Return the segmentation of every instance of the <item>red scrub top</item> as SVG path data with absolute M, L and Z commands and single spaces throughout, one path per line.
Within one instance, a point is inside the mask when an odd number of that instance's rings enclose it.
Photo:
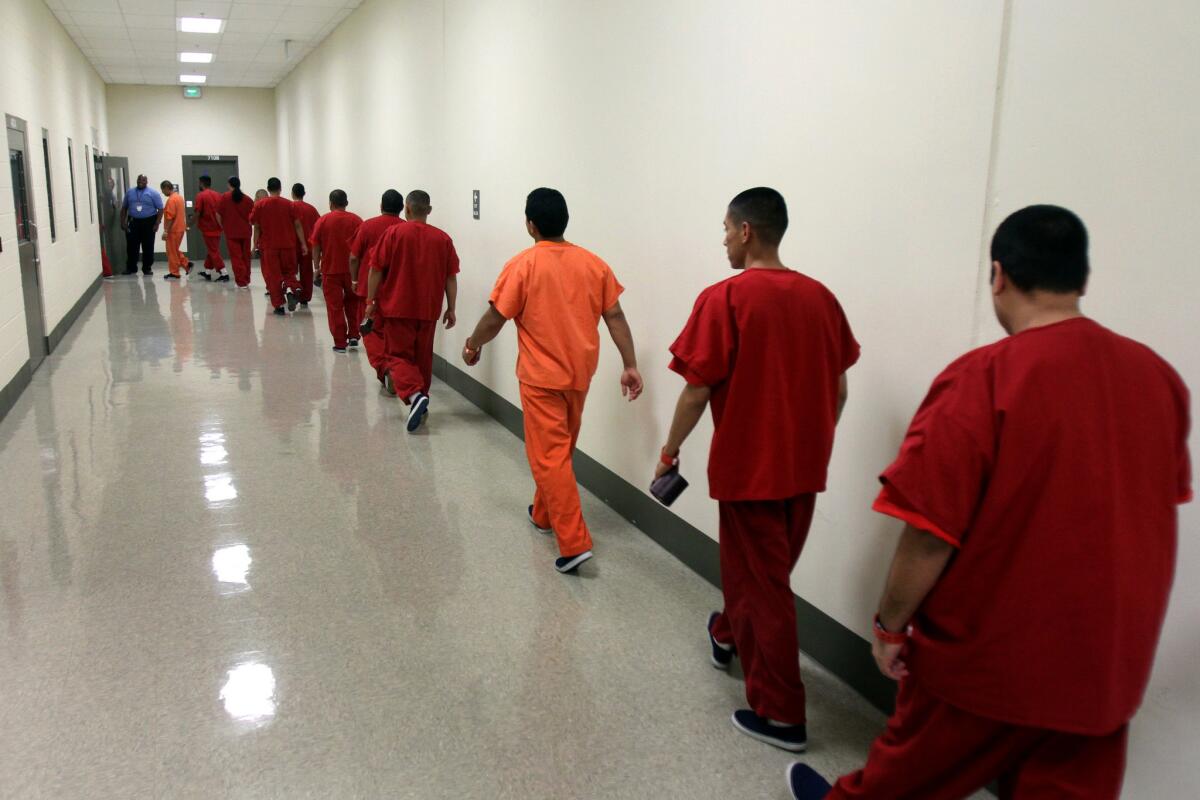
M 313 206 L 302 200 L 292 201 L 296 209 L 298 218 L 301 223 L 305 240 L 310 242 L 314 226 L 322 214 Z
M 196 215 L 198 228 L 201 232 L 210 234 L 218 233 L 222 230 L 222 226 L 217 220 L 217 215 L 220 211 L 221 195 L 210 188 L 201 191 L 197 194 L 193 202 L 193 209 Z
M 771 500 L 824 491 L 836 424 L 839 377 L 858 360 L 860 349 L 837 299 L 823 284 L 794 270 L 750 269 L 706 289 L 699 297 L 683 331 L 671 347 L 671 367 L 691 384 L 709 386 L 715 430 L 709 457 L 708 475 L 711 497 L 724 501 Z
M 291 201 L 281 196 L 270 196 L 254 203 L 250 219 L 252 223 L 259 225 L 261 231 L 258 248 L 271 250 L 286 249 L 299 249 L 294 223 L 299 217 L 297 210 Z
M 233 202 L 232 191 L 228 191 L 221 195 L 219 210 L 222 220 L 222 225 L 227 239 L 250 239 L 252 235 L 252 230 L 250 221 L 254 205 L 254 201 L 250 196 L 243 194 L 241 202 Z
M 321 275 L 349 274 L 349 254 L 350 244 L 362 223 L 361 218 L 356 214 L 342 210 L 335 210 L 319 218 L 313 230 L 309 245 L 321 247 Z
M 370 256 L 373 270 L 385 273 L 377 292 L 377 300 L 381 314 L 385 317 L 436 321 L 441 317 L 446 280 L 459 272 L 459 260 L 450 236 L 440 229 L 419 221 L 409 221 L 402 225 L 395 225 L 386 232 Z
M 405 222 L 399 215 L 381 214 L 363 222 L 350 246 L 350 254 L 359 259 L 359 272 L 355 292 L 360 297 L 366 298 L 371 260 L 371 253 L 386 231 L 393 226 Z
M 1147 347 L 1081 318 L 1025 331 L 969 353 L 950 365 L 936 380 L 912 422 L 896 461 L 880 476 L 885 488 L 875 507 L 959 545 L 958 552 L 917 613 L 908 661 L 913 680 L 945 702 L 975 714 L 1009 723 L 1091 735 L 1109 734 L 1133 717 L 1145 691 L 1173 577 L 1176 552 L 1177 504 L 1191 498 L 1190 469 L 1186 443 L 1189 421 L 1188 390 L 1171 367 Z

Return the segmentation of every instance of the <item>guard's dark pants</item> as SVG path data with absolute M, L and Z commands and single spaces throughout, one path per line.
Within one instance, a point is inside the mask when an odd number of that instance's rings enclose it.
M 151 272 L 154 259 L 155 217 L 139 218 L 128 217 L 126 273 L 136 271 L 139 247 L 142 251 L 141 259 L 143 271 L 147 273 Z

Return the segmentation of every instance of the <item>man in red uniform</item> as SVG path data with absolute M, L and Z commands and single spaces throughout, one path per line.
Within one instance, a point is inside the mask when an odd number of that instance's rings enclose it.
M 228 280 L 224 273 L 225 265 L 220 252 L 220 242 L 222 227 L 220 212 L 221 195 L 211 189 L 211 176 L 201 175 L 198 180 L 199 190 L 193 202 L 193 210 L 198 228 L 203 238 L 206 249 L 204 268 L 198 274 L 207 281 L 214 280 L 210 271 L 215 272 L 218 280 Z
M 393 226 L 405 222 L 400 216 L 404 206 L 404 198 L 397 190 L 389 189 L 383 193 L 380 206 L 380 214 L 365 221 L 359 229 L 350 247 L 350 270 L 353 290 L 359 299 L 360 308 L 365 308 L 371 262 L 370 255 L 386 231 Z M 375 370 L 379 382 L 386 385 L 383 364 L 385 345 L 382 333 L 372 329 L 363 335 L 362 340 L 370 364 Z
M 331 192 L 329 198 L 329 213 L 320 217 L 313 229 L 311 241 L 314 261 L 322 276 L 321 286 L 326 303 L 329 328 L 334 340 L 334 353 L 347 353 L 347 347 L 358 347 L 359 327 L 362 316 L 357 297 L 352 290 L 349 263 L 350 244 L 363 222 L 359 216 L 347 211 L 348 199 L 346 192 L 339 189 Z
M 846 371 L 859 359 L 859 348 L 836 297 L 818 281 L 782 265 L 778 249 L 789 222 L 784 198 L 774 189 L 759 187 L 739 193 L 727 207 L 724 243 L 731 266 L 740 274 L 707 288 L 699 297 L 687 325 L 673 345 L 671 368 L 686 379 L 656 474 L 662 475 L 679 463 L 680 448 L 711 402 L 714 427 L 708 470 L 710 493 L 719 502 L 721 575 L 725 609 L 711 614 L 707 626 L 714 667 L 726 670 L 735 654 L 741 658 L 750 708 L 734 712 L 733 725 L 756 739 L 795 752 L 804 750 L 807 742 L 805 692 L 800 673 L 794 599 L 789 580 L 809 532 L 817 493 L 824 491 L 836 424 L 847 397 Z
M 295 183 L 292 188 L 292 201 L 296 208 L 298 217 L 302 228 L 305 241 L 310 243 L 314 226 L 321 215 L 315 207 L 304 201 L 306 190 L 303 184 Z M 314 277 L 314 260 L 311 252 L 298 251 L 297 268 L 300 287 L 298 298 L 300 306 L 307 308 L 313 296 Z
M 420 189 L 408 193 L 405 204 L 406 224 L 392 226 L 384 235 L 372 253 L 366 300 L 366 314 L 384 338 L 385 352 L 381 365 L 387 390 L 401 398 L 410 407 L 406 428 L 411 434 L 419 427 L 428 411 L 432 372 L 433 346 L 437 321 L 441 318 L 447 330 L 454 326 L 459 262 L 452 239 L 443 231 L 426 223 L 432 209 L 429 195 Z M 443 295 L 446 301 L 446 311 L 442 313 Z
M 229 190 L 222 195 L 218 210 L 230 257 L 236 286 L 240 289 L 248 289 L 251 275 L 250 269 L 252 229 L 250 220 L 255 202 L 242 192 L 240 178 L 233 176 L 228 181 Z M 228 275 L 220 275 L 217 281 L 228 281 Z
M 940 374 L 914 418 L 895 462 L 884 473 L 875 509 L 905 522 L 875 622 L 874 655 L 882 673 L 901 682 L 895 713 L 871 749 L 865 768 L 840 779 L 832 789 L 807 765 L 794 764 L 788 776 L 795 798 L 961 798 L 998 779 L 1002 798 L 1117 798 L 1122 784 L 1128 727 L 1146 688 L 1172 582 L 1176 556 L 1177 504 L 1190 500 L 1188 391 L 1174 370 L 1153 351 L 1084 317 L 1079 307 L 1089 273 L 1086 229 L 1075 214 L 1054 206 L 1032 206 L 1012 214 L 998 228 L 991 243 L 993 303 L 1008 337 L 960 357 Z
M 261 267 L 275 315 L 284 315 L 285 290 L 288 311 L 294 311 L 299 299 L 297 293 L 300 289 L 300 284 L 294 274 L 294 267 L 297 262 L 297 242 L 301 253 L 307 253 L 308 249 L 303 230 L 296 208 L 291 201 L 281 197 L 281 180 L 274 176 L 268 180 L 267 190 L 269 196 L 255 203 L 250 217 L 255 229 L 255 240 L 261 253 Z

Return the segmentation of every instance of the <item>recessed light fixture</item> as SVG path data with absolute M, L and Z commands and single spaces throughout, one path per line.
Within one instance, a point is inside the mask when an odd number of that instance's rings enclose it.
M 206 75 L 196 75 L 180 74 L 179 79 L 180 83 L 187 84 L 202 84 L 206 83 L 207 77 Z
M 179 19 L 179 28 L 180 32 L 193 33 L 218 34 L 223 30 L 224 20 L 220 19 L 203 17 L 183 17 Z
M 179 61 L 186 63 L 212 63 L 214 54 L 206 52 L 181 52 L 179 55 Z

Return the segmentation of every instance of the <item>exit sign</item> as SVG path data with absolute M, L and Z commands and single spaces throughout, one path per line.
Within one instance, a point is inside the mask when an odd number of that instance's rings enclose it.
M 187 99 L 197 99 L 201 98 L 201 87 L 197 86 L 183 86 L 183 97 Z

